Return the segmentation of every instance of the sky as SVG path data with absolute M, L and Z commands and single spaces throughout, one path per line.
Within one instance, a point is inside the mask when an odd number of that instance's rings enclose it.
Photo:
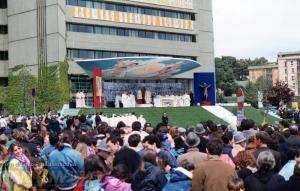
M 278 52 L 300 51 L 300 0 L 213 0 L 214 42 L 215 56 L 233 56 L 237 58 L 249 58 L 253 59 L 259 57 L 264 57 L 271 61 L 276 61 Z

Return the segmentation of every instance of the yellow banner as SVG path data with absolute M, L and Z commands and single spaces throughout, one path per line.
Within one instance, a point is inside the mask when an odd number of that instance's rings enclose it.
M 167 6 L 180 8 L 193 9 L 193 0 L 129 0 L 132 1 L 146 3 L 150 4 L 154 4 Z
M 194 24 L 192 20 L 187 20 L 172 18 L 156 16 L 145 15 L 141 14 L 131 13 L 122 12 L 107 10 L 89 8 L 81 7 L 73 7 L 72 10 L 72 15 L 73 17 L 89 19 L 103 20 L 108 21 L 124 23 L 133 24 L 148 25 L 160 27 L 176 28 L 181 29 L 189 30 L 193 30 L 193 24 Z

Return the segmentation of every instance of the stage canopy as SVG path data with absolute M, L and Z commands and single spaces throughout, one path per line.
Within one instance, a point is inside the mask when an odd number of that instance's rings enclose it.
M 162 79 L 169 78 L 173 76 L 187 72 L 198 67 L 200 67 L 200 63 L 193 60 L 177 58 L 167 57 L 115 57 L 117 58 L 100 59 L 86 60 L 82 60 L 74 61 L 90 76 L 92 76 L 94 68 L 101 68 L 102 72 L 103 78 L 110 79 Z

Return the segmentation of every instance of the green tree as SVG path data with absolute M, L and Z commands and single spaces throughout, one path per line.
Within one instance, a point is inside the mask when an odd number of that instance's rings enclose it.
M 281 101 L 286 104 L 287 104 L 291 101 L 293 96 L 294 96 L 294 92 L 287 86 L 289 85 L 284 82 L 277 82 L 275 86 L 274 86 L 268 90 L 268 101 L 269 101 L 271 105 L 278 107 Z

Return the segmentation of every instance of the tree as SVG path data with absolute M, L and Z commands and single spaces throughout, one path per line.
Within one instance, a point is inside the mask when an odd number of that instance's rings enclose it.
M 294 92 L 290 89 L 286 83 L 281 81 L 282 82 L 277 82 L 273 87 L 269 89 L 268 94 L 268 100 L 270 104 L 274 106 L 279 107 L 279 105 L 281 101 L 285 104 L 287 104 L 291 101 L 293 96 L 294 96 Z

